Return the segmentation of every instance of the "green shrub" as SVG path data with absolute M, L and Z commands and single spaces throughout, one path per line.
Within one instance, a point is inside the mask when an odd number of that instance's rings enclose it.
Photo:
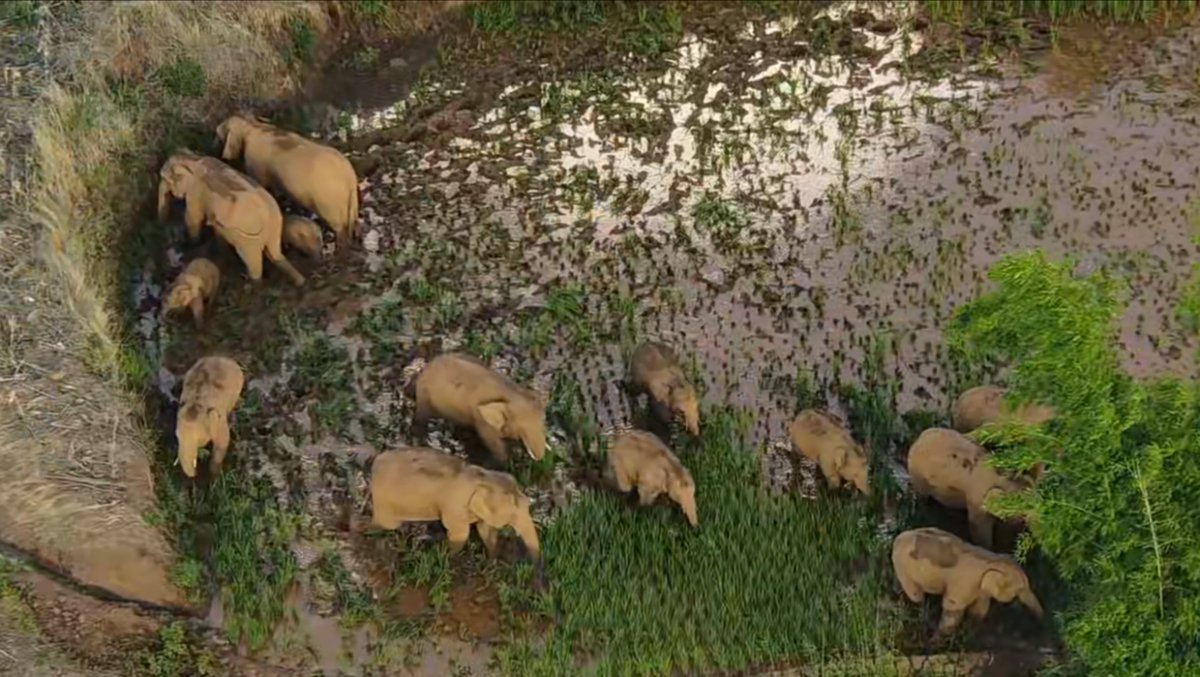
M 1116 348 L 1116 322 L 1122 310 L 1123 285 L 1099 274 L 1084 278 L 1072 276 L 1073 263 L 1049 263 L 1040 252 L 1006 258 L 989 275 L 1000 289 L 962 308 L 951 329 L 951 348 L 969 357 L 1001 359 L 1013 365 L 1012 387 L 1015 399 L 1035 398 L 1053 405 L 1060 413 L 1043 434 L 1028 436 L 996 453 L 997 466 L 1022 469 L 1043 460 L 1050 471 L 1034 492 L 1000 503 L 1005 512 L 1028 514 L 1031 537 L 1025 547 L 1036 545 L 1050 558 L 1069 587 L 1070 602 L 1057 616 L 1075 663 L 1090 674 L 1200 675 L 1200 504 L 1200 383 L 1169 378 L 1137 382 L 1122 370 Z

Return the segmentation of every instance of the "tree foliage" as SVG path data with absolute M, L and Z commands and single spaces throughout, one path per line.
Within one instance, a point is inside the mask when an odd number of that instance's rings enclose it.
M 1009 257 L 996 265 L 989 275 L 999 288 L 960 310 L 950 331 L 951 347 L 961 358 L 999 360 L 1012 366 L 1011 393 L 1013 401 L 1035 400 L 1053 405 L 1060 414 L 1040 432 L 996 452 L 996 465 L 1016 469 L 1044 461 L 1049 471 L 1035 490 L 1006 503 L 1005 508 L 1028 515 L 1032 543 L 1051 559 L 1070 588 L 1070 603 L 1056 615 L 1071 653 L 1088 674 L 1200 675 L 1200 382 L 1167 378 L 1137 382 L 1121 368 L 1116 345 L 1116 321 L 1123 310 L 1124 285 L 1101 274 L 1080 278 L 1073 275 L 1073 262 L 1050 263 L 1040 252 Z

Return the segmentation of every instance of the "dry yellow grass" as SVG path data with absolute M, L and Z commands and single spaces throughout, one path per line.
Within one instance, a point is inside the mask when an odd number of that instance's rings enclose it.
M 318 35 L 327 25 L 321 3 L 152 2 L 47 4 L 36 29 L 3 27 L 4 41 L 27 51 L 38 45 L 34 66 L 25 66 L 25 96 L 4 102 L 4 131 L 31 129 L 31 142 L 12 145 L 10 158 L 31 154 L 32 177 L 10 170 L 3 193 L 17 202 L 0 231 L 0 309 L 8 320 L 0 340 L 0 526 L 4 539 L 82 581 L 127 597 L 163 604 L 183 604 L 183 596 L 169 581 L 174 555 L 165 535 L 145 522 L 144 515 L 154 508 L 150 429 L 140 421 L 138 395 L 123 388 L 128 354 L 119 318 L 122 305 L 119 254 L 154 183 L 160 133 L 168 124 L 210 123 L 240 100 L 278 96 L 296 84 L 281 47 L 299 19 Z M 183 98 L 161 91 L 162 67 L 186 59 L 203 69 L 204 93 Z M 139 93 L 139 105 L 122 103 L 115 83 Z

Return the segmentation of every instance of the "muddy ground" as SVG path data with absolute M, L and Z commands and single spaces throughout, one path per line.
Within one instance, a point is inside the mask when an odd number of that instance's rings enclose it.
M 522 55 L 460 32 L 379 59 L 376 69 L 350 68 L 365 91 L 357 95 L 342 72 L 304 112 L 339 104 L 324 132 L 360 166 L 365 241 L 351 253 L 299 264 L 310 282 L 297 292 L 271 269 L 261 287 L 247 283 L 235 256 L 214 242 L 176 247 L 148 265 L 135 291 L 147 352 L 157 369 L 164 431 L 172 426 L 179 378 L 199 355 L 221 353 L 236 357 L 249 374 L 228 470 L 261 479 L 301 518 L 292 548 L 300 582 L 288 601 L 295 618 L 276 631 L 265 656 L 274 665 L 356 674 L 407 666 L 415 674 L 447 674 L 461 666 L 481 672 L 509 628 L 524 627 L 502 603 L 506 580 L 476 560 L 450 579 L 418 580 L 396 575 L 439 531 L 416 529 L 400 538 L 349 532 L 363 513 L 363 451 L 407 443 L 411 406 L 402 388 L 429 355 L 468 349 L 552 399 L 572 382 L 581 385 L 587 411 L 606 430 L 643 422 L 644 412 L 621 388 L 627 351 L 641 338 L 656 338 L 678 346 L 703 390 L 705 407 L 732 406 L 751 411 L 769 483 L 815 495 L 812 471 L 787 458 L 784 430 L 801 394 L 814 391 L 843 409 L 835 384 L 895 383 L 893 406 L 900 412 L 945 411 L 970 374 L 954 368 L 941 335 L 955 308 L 988 288 L 986 270 L 1005 254 L 1036 248 L 1129 278 L 1131 302 L 1119 329 L 1126 364 L 1135 375 L 1194 374 L 1196 349 L 1174 323 L 1173 309 L 1199 250 L 1194 243 L 1200 163 L 1200 30 L 1185 26 L 1162 38 L 1087 26 L 1061 30 L 1057 50 L 1046 50 L 1047 32 L 1034 23 L 1019 59 L 1000 59 L 975 37 L 967 65 L 939 58 L 942 35 L 923 21 L 837 5 L 819 17 L 779 17 L 720 7 L 688 16 L 676 45 L 631 67 L 623 49 L 574 52 L 537 70 Z M 227 281 L 203 331 L 158 312 L 163 287 L 192 255 L 214 254 Z M 590 476 L 556 425 L 551 462 L 518 465 L 543 524 L 565 509 Z M 488 463 L 469 434 L 435 426 L 430 444 Z M 387 626 L 342 622 L 355 601 L 387 605 Z M 903 461 L 904 448 L 878 449 L 883 467 Z M 219 629 L 225 617 L 218 593 L 207 620 Z

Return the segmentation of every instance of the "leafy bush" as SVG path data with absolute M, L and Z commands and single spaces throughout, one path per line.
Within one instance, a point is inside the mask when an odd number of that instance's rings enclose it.
M 990 275 L 1000 288 L 963 308 L 951 329 L 951 348 L 974 359 L 1001 359 L 1013 365 L 1013 400 L 1035 399 L 1052 404 L 1060 413 L 1043 434 L 1030 436 L 997 452 L 996 465 L 1014 469 L 1045 461 L 1049 472 L 1034 492 L 1001 503 L 1005 512 L 1028 514 L 1031 538 L 1023 547 L 1039 546 L 1052 560 L 1069 586 L 1071 600 L 1058 617 L 1076 665 L 1091 674 L 1200 675 L 1200 494 L 1200 383 L 1169 378 L 1137 382 L 1122 370 L 1115 345 L 1116 322 L 1122 310 L 1123 285 L 1102 275 L 1075 278 L 1072 263 L 1050 263 L 1039 252 L 1007 258 L 994 267 Z

